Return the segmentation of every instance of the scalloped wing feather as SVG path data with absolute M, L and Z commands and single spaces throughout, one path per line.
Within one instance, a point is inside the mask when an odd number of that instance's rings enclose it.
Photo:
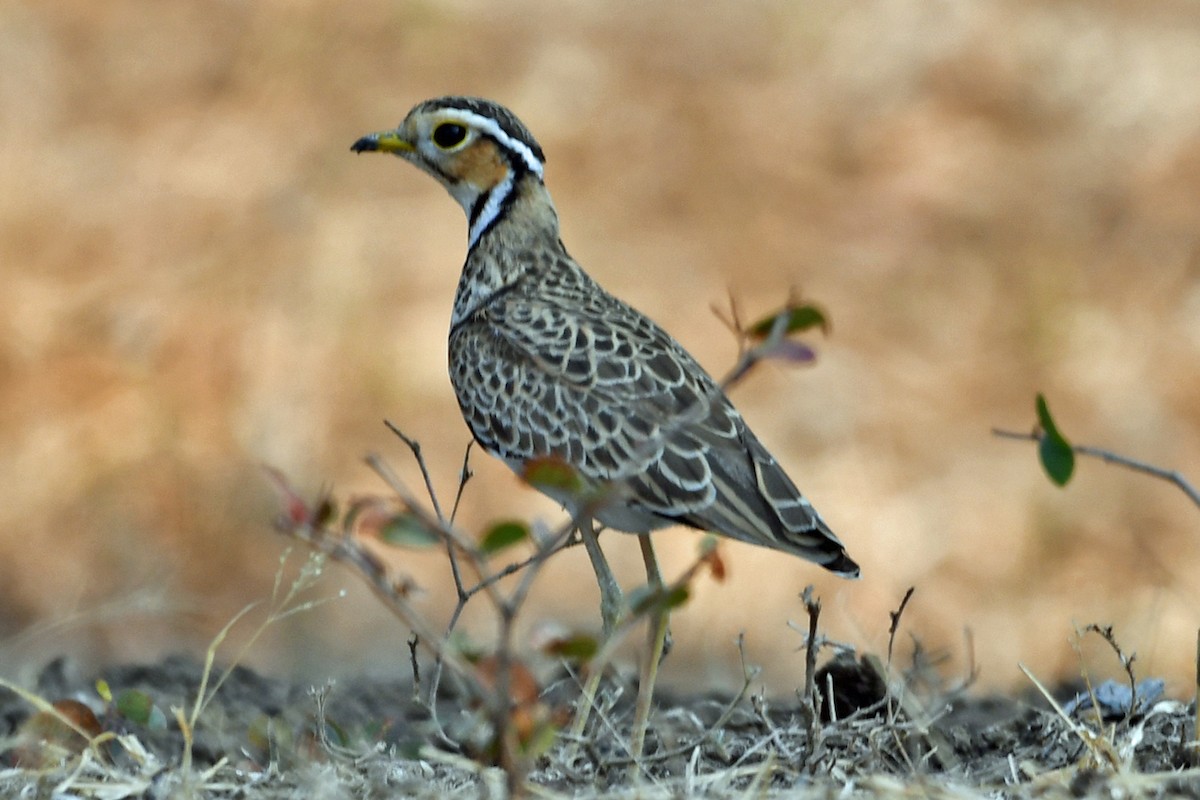
M 597 514 L 602 523 L 639 533 L 676 522 L 802 556 L 842 574 L 855 575 L 858 570 L 837 539 L 754 435 L 706 371 L 668 333 L 594 284 L 560 301 L 542 285 L 536 296 L 512 291 L 454 330 L 451 337 L 452 381 L 469 428 L 485 448 L 514 466 L 538 456 L 558 455 L 594 484 L 619 483 L 623 508 Z

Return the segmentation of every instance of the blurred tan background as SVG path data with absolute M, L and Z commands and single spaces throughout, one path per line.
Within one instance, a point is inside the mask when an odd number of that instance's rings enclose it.
M 728 543 L 729 582 L 700 581 L 694 601 L 676 615 L 666 680 L 689 686 L 737 686 L 736 632 L 774 691 L 791 690 L 802 672 L 799 591 L 817 583 L 830 637 L 881 652 L 889 616 L 907 586 L 918 587 L 903 624 L 956 673 L 967 668 L 966 629 L 985 684 L 1023 686 L 1018 660 L 1048 679 L 1080 670 L 1069 640 L 1075 623 L 1110 622 L 1142 667 L 1187 694 L 1200 604 L 1200 512 L 1171 486 L 1087 460 L 1066 492 L 1049 486 L 1029 445 L 993 439 L 990 427 L 1031 428 L 1035 391 L 1045 391 L 1068 436 L 1200 476 L 1200 12 L 1193 2 L 819 2 L 566 4 L 454 2 L 9 2 L 0 7 L 0 266 L 5 296 L 0 336 L 0 669 L 12 673 L 63 651 L 106 662 L 201 648 L 239 607 L 268 596 L 284 540 L 269 527 L 276 504 L 259 465 L 274 464 L 310 494 L 329 486 L 341 497 L 383 489 L 361 458 L 380 450 L 419 488 L 411 458 L 380 424 L 386 416 L 423 443 L 441 495 L 451 497 L 467 436 L 445 375 L 445 333 L 467 231 L 460 210 L 435 182 L 395 159 L 353 156 L 347 148 L 362 133 L 395 125 L 416 101 L 446 92 L 486 95 L 511 106 L 540 138 L 569 249 L 603 284 L 659 320 L 717 374 L 734 362 L 734 341 L 708 310 L 733 293 L 747 317 L 771 310 L 795 287 L 828 308 L 834 329 L 812 368 L 765 367 L 737 389 L 733 399 L 864 566 L 863 581 L 843 583 L 796 559 Z M 272 631 L 249 655 L 256 666 L 301 675 L 407 667 L 406 635 L 344 569 L 330 568 L 321 591 L 349 588 L 348 598 Z M 469 528 L 521 514 L 557 523 L 561 513 L 480 453 L 461 517 Z M 572 552 L 550 568 L 524 620 L 596 624 L 596 595 L 584 556 Z M 438 557 L 407 561 L 431 616 L 444 617 L 448 577 Z M 672 575 L 695 553 L 695 534 L 667 530 L 656 540 Z M 641 578 L 635 539 L 609 533 L 605 542 L 627 583 Z M 1112 658 L 1088 644 L 1083 661 L 1097 673 L 1112 672 Z

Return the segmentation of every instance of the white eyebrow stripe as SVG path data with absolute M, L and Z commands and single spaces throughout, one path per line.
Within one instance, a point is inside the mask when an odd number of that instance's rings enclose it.
M 519 154 L 526 165 L 539 179 L 543 177 L 543 164 L 530 147 L 523 142 L 514 138 L 507 133 L 491 118 L 465 110 L 452 107 L 445 112 L 448 117 L 452 117 L 477 128 L 495 139 L 505 147 Z

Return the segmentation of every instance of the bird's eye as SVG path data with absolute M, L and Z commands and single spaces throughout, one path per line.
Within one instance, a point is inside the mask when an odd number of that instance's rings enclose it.
M 467 134 L 467 130 L 464 126 L 454 123 L 442 123 L 435 128 L 432 134 L 432 138 L 435 144 L 440 148 L 446 150 L 453 148 L 461 144 L 465 139 Z

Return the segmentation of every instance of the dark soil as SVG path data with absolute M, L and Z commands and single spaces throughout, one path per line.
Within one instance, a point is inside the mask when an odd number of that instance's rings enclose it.
M 605 684 L 586 738 L 574 744 L 561 737 L 532 765 L 527 785 L 571 796 L 604 796 L 637 790 L 638 796 L 739 796 L 751 789 L 768 797 L 819 792 L 829 797 L 846 787 L 884 794 L 953 789 L 955 793 L 1015 796 L 1200 796 L 1200 775 L 1189 768 L 1194 756 L 1192 712 L 1180 702 L 1142 703 L 1129 719 L 1117 708 L 1100 725 L 1090 707 L 1076 710 L 1068 721 L 1039 696 L 1017 699 L 950 693 L 933 700 L 911 696 L 877 699 L 882 684 L 863 666 L 842 660 L 833 674 L 859 691 L 838 698 L 837 708 L 869 702 L 841 719 L 816 721 L 796 699 L 660 696 L 640 775 L 633 784 L 625 749 L 634 688 L 615 681 Z M 173 657 L 156 664 L 113 666 L 85 678 L 64 661 L 52 662 L 39 676 L 36 695 L 52 702 L 74 698 L 92 707 L 102 728 L 126 738 L 103 745 L 103 758 L 86 760 L 92 784 L 78 779 L 63 796 L 166 797 L 183 786 L 199 797 L 428 796 L 504 794 L 505 775 L 484 767 L 486 730 L 479 715 L 446 691 L 435 715 L 415 697 L 409 680 L 356 678 L 321 687 L 291 684 L 236 666 L 200 715 L 194 731 L 190 767 L 184 763 L 185 739 L 172 709 L 190 712 L 203 676 L 203 664 L 188 657 Z M 83 748 L 65 743 L 66 766 L 54 771 L 28 700 L 0 689 L 0 794 L 9 797 L 21 789 L 63 787 Z M 130 689 L 149 699 L 163 715 L 138 723 L 116 710 Z M 543 696 L 548 708 L 563 707 L 579 691 L 569 679 L 554 682 Z M 104 704 L 95 688 L 97 678 L 106 681 L 116 701 Z

